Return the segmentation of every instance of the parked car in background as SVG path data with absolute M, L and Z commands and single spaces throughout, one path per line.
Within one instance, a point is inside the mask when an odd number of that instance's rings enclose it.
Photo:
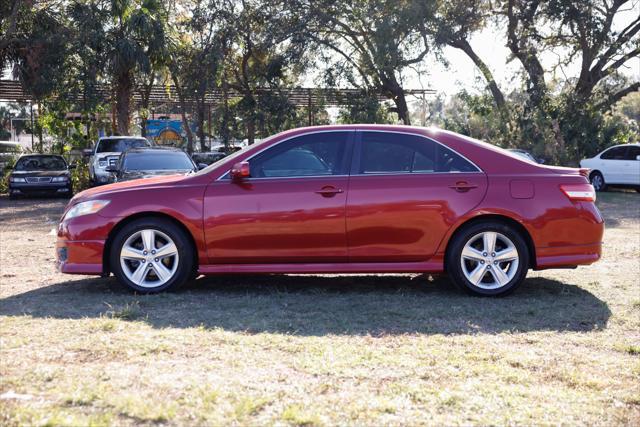
M 584 159 L 579 163 L 581 167 L 590 169 L 590 182 L 597 191 L 606 191 L 608 186 L 633 188 L 640 192 L 640 144 L 637 143 L 633 144 L 624 144 L 611 147 L 603 151 L 592 158 Z
M 532 154 L 526 150 L 520 149 L 508 149 L 506 150 L 526 160 L 539 164 L 544 164 L 545 160 L 541 158 L 537 158 Z
M 113 174 L 107 171 L 107 167 L 117 165 L 121 153 L 134 148 L 145 147 L 152 147 L 153 143 L 143 137 L 131 136 L 109 136 L 100 138 L 92 150 L 87 150 L 87 154 L 92 156 L 89 165 L 89 175 L 93 185 L 107 184 L 113 181 Z
M 188 155 L 184 151 L 174 148 L 134 148 L 126 151 L 122 153 L 117 164 L 108 166 L 106 170 L 114 175 L 117 182 L 166 175 L 185 174 L 197 171 L 198 167 Z M 207 167 L 203 163 L 201 167 Z
M 508 294 L 524 281 L 528 269 L 568 268 L 595 263 L 601 256 L 604 221 L 594 202 L 596 196 L 584 170 L 540 165 L 523 161 L 497 147 L 444 130 L 388 125 L 342 125 L 295 129 L 268 138 L 198 172 L 182 176 L 159 177 L 89 189 L 77 195 L 66 208 L 58 228 L 56 254 L 60 270 L 65 273 L 103 275 L 114 273 L 118 280 L 132 290 L 146 293 L 178 288 L 196 274 L 263 273 L 447 273 L 454 283 L 470 293 L 491 296 Z
M 196 164 L 206 164 L 207 166 L 227 156 L 224 152 L 216 151 L 211 152 L 199 152 L 193 153 L 191 157 Z
M 71 196 L 73 192 L 70 171 L 76 165 L 68 165 L 64 158 L 58 155 L 46 155 L 34 154 L 32 155 L 24 155 L 19 158 L 14 166 L 9 178 L 9 195 L 13 198 L 25 195 L 46 195 Z

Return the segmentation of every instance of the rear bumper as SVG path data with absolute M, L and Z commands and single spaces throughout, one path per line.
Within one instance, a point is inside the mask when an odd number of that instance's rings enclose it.
M 580 265 L 588 265 L 600 260 L 602 253 L 602 242 L 594 244 L 536 248 L 536 266 L 535 270 L 540 270 L 553 268 L 574 267 Z
M 59 239 L 56 245 L 56 262 L 57 268 L 61 273 L 94 275 L 101 275 L 103 272 L 103 261 L 102 256 L 105 244 L 103 240 L 75 241 Z

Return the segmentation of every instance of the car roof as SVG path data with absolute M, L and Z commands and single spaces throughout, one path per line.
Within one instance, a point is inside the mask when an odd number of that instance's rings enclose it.
M 46 154 L 37 153 L 33 154 L 24 154 L 19 157 L 19 159 L 25 158 L 28 157 L 57 157 L 64 160 L 64 157 L 60 155 L 56 154 Z
M 170 147 L 136 147 L 125 151 L 125 154 L 149 152 L 171 152 L 182 153 L 186 154 L 184 151 L 178 148 Z
M 134 139 L 147 140 L 147 138 L 140 136 L 103 136 L 98 139 L 99 141 L 103 140 L 112 139 Z

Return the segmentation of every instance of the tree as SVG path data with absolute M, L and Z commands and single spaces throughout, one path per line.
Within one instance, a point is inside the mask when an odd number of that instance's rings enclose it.
M 640 54 L 640 17 L 632 17 L 621 29 L 614 26 L 617 16 L 625 7 L 633 7 L 634 2 L 627 0 L 591 0 L 587 1 L 567 0 L 505 0 L 493 3 L 487 0 L 440 2 L 433 22 L 427 22 L 422 28 L 426 35 L 433 36 L 438 45 L 447 45 L 463 50 L 484 76 L 497 108 L 502 109 L 506 106 L 505 96 L 498 86 L 485 62 L 471 48 L 470 39 L 473 34 L 483 28 L 487 19 L 495 19 L 505 31 L 507 45 L 513 57 L 522 66 L 525 95 L 522 104 L 509 105 L 509 117 L 505 117 L 504 122 L 514 121 L 522 140 L 561 162 L 592 154 L 604 145 L 602 127 L 605 122 L 604 114 L 622 97 L 639 89 L 640 82 L 627 80 L 618 70 Z M 579 64 L 580 73 L 574 78 L 550 79 L 550 71 L 557 69 L 563 72 L 569 64 Z M 553 70 L 545 69 L 542 58 L 543 52 L 555 52 L 559 59 Z
M 381 93 L 394 102 L 399 119 L 406 124 L 410 124 L 410 117 L 402 83 L 402 73 L 405 68 L 421 62 L 429 51 L 429 45 L 426 33 L 418 30 L 425 20 L 430 20 L 432 3 L 407 0 L 342 1 L 316 0 L 305 2 L 305 13 L 315 18 L 305 31 L 305 35 L 322 47 L 328 48 L 335 53 L 343 64 L 337 64 L 344 70 L 349 68 L 343 67 L 346 63 L 356 72 L 357 80 L 346 74 L 351 83 L 367 91 Z
M 163 51 L 166 44 L 165 35 L 165 12 L 161 2 L 157 0 L 121 0 L 108 2 L 104 10 L 108 18 L 104 22 L 96 24 L 105 26 L 105 33 L 106 55 L 113 82 L 117 116 L 118 133 L 125 135 L 129 134 L 130 116 L 130 102 L 132 91 L 134 90 L 135 72 L 139 70 L 149 74 L 151 70 L 151 59 L 154 53 Z
M 265 87 L 275 90 L 291 85 L 294 79 L 304 66 L 302 59 L 306 45 L 306 39 L 299 36 L 306 24 L 307 17 L 301 13 L 296 1 L 281 0 L 270 2 L 244 0 L 235 4 L 231 2 L 227 4 L 225 33 L 228 41 L 222 72 L 222 85 L 238 92 L 241 96 L 236 108 L 243 119 L 247 132 L 247 138 L 250 145 L 254 142 L 256 133 L 256 124 L 260 124 L 262 129 L 266 128 L 265 118 L 273 118 L 283 125 L 287 120 L 285 116 L 291 117 L 292 105 L 281 96 L 269 96 L 259 93 L 259 89 Z

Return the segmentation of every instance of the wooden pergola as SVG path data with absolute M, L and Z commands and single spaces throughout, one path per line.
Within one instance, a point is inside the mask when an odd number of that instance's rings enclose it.
M 279 89 L 263 88 L 255 90 L 256 97 L 274 94 L 286 97 L 294 106 L 309 109 L 309 125 L 313 122 L 312 111 L 314 106 L 333 107 L 347 106 L 353 104 L 355 100 L 363 96 L 363 92 L 358 89 L 318 88 L 305 88 L 300 87 Z M 19 81 L 11 80 L 0 80 L 0 101 L 19 102 L 34 102 L 33 96 L 24 91 Z M 170 105 L 179 105 L 177 92 L 174 86 L 154 85 L 149 93 L 148 106 Z M 222 88 L 214 88 L 205 94 L 205 108 L 209 109 L 217 107 L 224 102 L 225 94 Z M 113 91 L 109 84 L 99 84 L 95 89 L 97 93 L 106 103 L 112 101 Z M 436 93 L 434 89 L 405 89 L 405 95 L 422 97 Z M 134 90 L 132 96 L 132 103 L 134 107 L 139 107 L 144 103 L 140 91 Z M 71 101 L 82 102 L 82 93 L 68 93 L 64 96 Z M 226 94 L 226 99 L 232 99 L 242 97 L 242 93 L 229 89 Z M 190 106 L 196 103 L 194 98 L 187 98 L 183 102 Z M 375 94 L 379 101 L 389 100 L 386 96 L 379 94 Z

